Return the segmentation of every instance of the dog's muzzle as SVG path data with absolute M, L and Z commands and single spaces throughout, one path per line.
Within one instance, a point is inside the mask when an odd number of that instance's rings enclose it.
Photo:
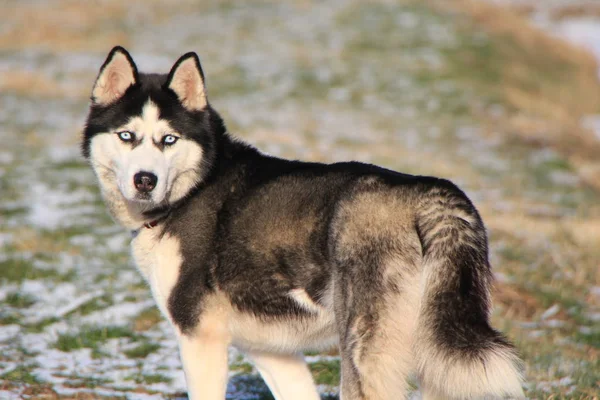
M 134 184 L 138 192 L 145 194 L 150 193 L 156 186 L 158 180 L 157 176 L 152 173 L 144 171 L 142 171 L 135 174 L 133 180 L 134 178 Z

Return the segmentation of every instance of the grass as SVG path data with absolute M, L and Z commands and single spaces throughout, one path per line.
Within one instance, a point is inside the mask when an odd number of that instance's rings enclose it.
M 254 367 L 250 364 L 246 362 L 239 361 L 235 361 L 229 365 L 230 370 L 242 374 L 249 374 L 253 372 L 254 371 Z
M 135 318 L 133 322 L 134 330 L 136 332 L 148 330 L 163 320 L 163 318 L 159 311 L 157 307 L 153 306 L 146 309 L 139 313 Z
M 27 308 L 31 306 L 36 302 L 34 297 L 30 295 L 24 294 L 17 292 L 12 292 L 7 295 L 4 301 L 7 305 L 18 308 Z
M 19 315 L 12 313 L 6 313 L 4 310 L 0 315 L 0 325 L 10 325 L 19 323 L 21 319 Z
M 591 133 L 583 128 L 580 123 L 583 116 L 600 112 L 600 83 L 597 77 L 597 63 L 589 53 L 569 45 L 538 30 L 522 17 L 510 10 L 479 1 L 460 0 L 452 2 L 434 2 L 439 9 L 459 16 L 463 46 L 446 54 L 450 61 L 449 76 L 465 85 L 473 87 L 487 99 L 488 104 L 501 103 L 509 114 L 500 119 L 484 114 L 478 113 L 491 130 L 499 131 L 499 124 L 503 125 L 502 130 L 529 144 L 549 146 L 567 158 L 586 182 L 600 189 L 600 179 L 585 172 L 597 160 L 596 156 L 600 150 L 600 144 Z M 474 30 L 482 30 L 488 34 L 484 37 L 471 35 Z
M 68 277 L 60 274 L 56 271 L 51 269 L 43 269 L 34 267 L 32 260 L 24 259 L 14 255 L 14 258 L 9 258 L 0 262 L 0 280 L 11 282 L 21 282 L 26 279 L 35 280 L 39 279 L 68 280 Z
M 18 325 L 20 337 L 50 331 L 49 325 L 65 323 L 73 329 L 46 344 L 65 352 L 89 348 L 93 358 L 105 358 L 140 387 L 160 382 L 168 387 L 176 356 L 148 372 L 145 358 L 171 343 L 159 310 L 151 306 L 135 315 L 102 322 L 116 326 L 87 325 L 87 316 L 110 306 L 126 308 L 149 300 L 148 286 L 134 273 L 127 245 L 112 241 L 115 232 L 97 190 L 92 172 L 75 153 L 91 85 L 106 52 L 115 44 L 136 44 L 131 53 L 141 55 L 139 69 L 163 64 L 188 50 L 200 51 L 213 104 L 224 114 L 232 131 L 273 154 L 327 162 L 355 158 L 411 173 L 440 175 L 458 181 L 474 199 L 488 228 L 494 269 L 502 277 L 495 290 L 494 324 L 515 341 L 526 362 L 529 398 L 597 400 L 599 326 L 592 316 L 599 302 L 589 289 L 600 286 L 598 241 L 600 221 L 599 177 L 590 173 L 600 151 L 597 143 L 579 123 L 582 116 L 600 112 L 600 94 L 595 61 L 586 53 L 534 29 L 522 16 L 478 0 L 406 0 L 393 3 L 348 1 L 333 10 L 324 3 L 293 2 L 244 5 L 233 2 L 204 3 L 190 2 L 175 8 L 154 1 L 149 13 L 137 13 L 138 0 L 126 3 L 109 0 L 99 12 L 90 14 L 87 5 L 67 0 L 53 2 L 13 7 L 0 4 L 0 13 L 12 23 L 0 34 L 0 62 L 8 72 L 23 64 L 22 71 L 10 72 L 0 84 L 1 124 L 6 128 L 0 158 L 0 213 L 7 224 L 0 223 L 0 284 L 10 286 L 0 314 L 0 327 Z M 35 207 L 29 188 L 38 182 L 49 187 L 53 195 L 85 190 L 97 197 L 63 207 L 90 207 L 74 215 L 68 228 L 36 226 L 28 220 Z M 10 364 L 18 353 L 21 365 L 0 377 L 10 391 L 58 397 L 32 371 L 37 352 L 26 352 L 19 343 L 5 342 L 0 358 Z M 242 359 L 232 361 L 232 384 L 250 398 L 273 399 L 253 367 Z M 88 364 L 95 377 L 76 373 L 64 384 L 74 389 L 102 386 L 129 395 L 131 388 L 119 388 L 94 361 Z M 50 317 L 25 323 L 39 306 L 58 307 L 98 289 L 104 293 L 59 318 Z M 335 391 L 340 379 L 339 362 L 324 358 L 309 365 L 316 382 Z M 25 295 L 14 288 L 32 281 L 44 282 L 51 294 Z M 112 338 L 126 342 L 116 356 L 102 345 Z M 55 163 L 54 149 L 69 148 L 74 156 Z M 32 30 L 25 22 L 36 15 L 49 16 Z M 543 320 L 544 311 L 559 305 L 557 314 Z M 217 41 L 210 34 L 217 25 L 221 40 Z M 573 384 L 558 385 L 565 378 L 573 378 Z M 171 32 L 168 36 L 152 36 L 159 31 Z M 73 264 L 71 269 L 61 267 L 64 260 Z M 12 155 L 2 162 L 4 150 Z
M 87 388 L 92 389 L 100 387 L 112 383 L 110 379 L 97 378 L 91 377 L 82 377 L 75 375 L 62 376 L 70 379 L 64 383 L 64 386 L 71 388 Z
M 340 365 L 339 361 L 319 361 L 314 363 L 310 363 L 309 367 L 317 384 L 322 384 L 331 386 L 335 386 L 339 385 L 340 379 Z
M 161 347 L 159 344 L 147 342 L 144 342 L 129 350 L 125 350 L 123 353 L 130 358 L 145 358 L 150 354 L 157 351 Z
M 41 320 L 35 323 L 25 324 L 23 326 L 28 332 L 33 333 L 39 333 L 43 331 L 46 327 L 61 321 L 61 319 L 57 317 L 49 317 Z
M 97 349 L 103 343 L 110 339 L 123 338 L 136 339 L 137 337 L 129 328 L 118 326 L 97 327 L 89 326 L 81 329 L 80 332 L 73 334 L 60 334 L 54 346 L 54 347 L 62 351 L 67 352 L 83 348 Z
M 39 380 L 32 373 L 33 367 L 31 366 L 20 365 L 14 369 L 0 376 L 1 379 L 17 383 L 34 384 L 39 383 Z
M 125 378 L 127 380 L 133 381 L 138 384 L 146 384 L 165 383 L 169 383 L 173 380 L 171 378 L 163 374 L 135 374 L 137 375 L 132 375 Z
M 76 314 L 82 316 L 90 314 L 94 312 L 108 307 L 114 304 L 114 299 L 108 294 L 98 297 L 96 297 L 82 304 L 65 315 L 67 317 Z

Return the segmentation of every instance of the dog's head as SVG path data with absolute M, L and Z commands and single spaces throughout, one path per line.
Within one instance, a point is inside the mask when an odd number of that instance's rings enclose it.
M 128 52 L 121 47 L 115 47 L 109 54 L 101 68 L 92 91 L 92 101 L 83 137 L 82 150 L 84 155 L 90 162 L 99 179 L 103 194 L 112 201 L 119 197 L 130 207 L 135 204 L 141 211 L 157 208 L 181 199 L 202 181 L 210 169 L 213 162 L 218 135 L 224 131 L 222 120 L 208 103 L 203 75 L 198 56 L 194 53 L 186 53 L 174 65 L 168 75 L 140 73 Z

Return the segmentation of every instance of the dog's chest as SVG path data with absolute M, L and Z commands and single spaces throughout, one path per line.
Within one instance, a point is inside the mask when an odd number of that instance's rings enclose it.
M 133 239 L 131 243 L 132 253 L 135 263 L 138 269 L 150 285 L 153 296 L 161 312 L 170 320 L 171 319 L 168 309 L 168 301 L 170 294 L 178 279 L 180 269 L 183 259 L 181 252 L 179 239 L 173 236 L 166 234 L 161 236 L 159 230 L 142 228 Z

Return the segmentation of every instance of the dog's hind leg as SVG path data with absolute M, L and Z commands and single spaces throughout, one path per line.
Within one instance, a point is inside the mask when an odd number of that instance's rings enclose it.
M 276 400 L 319 400 L 320 397 L 313 382 L 313 379 L 303 358 L 302 355 L 284 355 L 254 352 L 250 352 L 246 354 L 254 363 Z
M 330 249 L 335 265 L 333 269 L 334 281 L 334 307 L 342 357 L 342 400 L 397 400 L 406 399 L 408 388 L 407 378 L 416 366 L 414 352 L 414 335 L 417 325 L 420 304 L 420 267 L 422 259 L 421 243 L 414 229 L 414 217 L 403 188 L 391 189 L 388 184 L 374 178 L 364 178 L 339 202 L 335 216 L 331 223 L 331 234 Z
M 446 397 L 440 395 L 432 392 L 433 391 L 423 388 L 421 388 L 421 399 L 424 400 L 444 400 Z
M 346 297 L 345 308 L 345 321 L 341 322 L 342 331 L 340 345 L 342 360 L 342 381 L 341 386 L 342 400 L 400 400 L 406 398 L 408 389 L 407 378 L 414 368 L 413 337 L 417 319 L 419 293 L 418 277 L 410 275 L 407 269 L 403 271 L 397 265 L 387 267 L 396 270 L 387 277 L 380 277 L 388 283 L 378 283 L 376 288 L 365 282 L 360 285 L 354 284 Z

